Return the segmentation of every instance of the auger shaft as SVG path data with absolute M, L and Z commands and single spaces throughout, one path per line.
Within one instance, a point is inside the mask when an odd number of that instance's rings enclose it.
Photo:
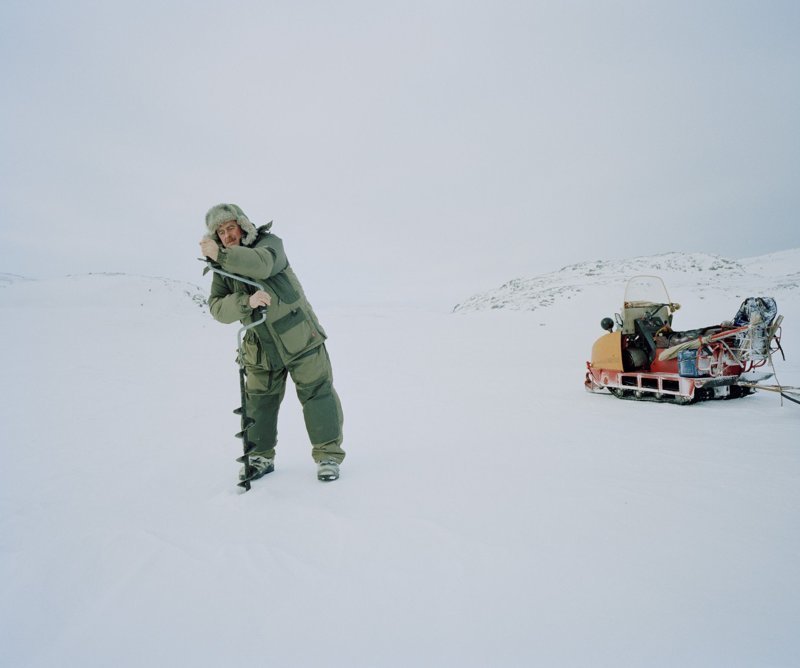
M 250 454 L 257 445 L 247 438 L 247 430 L 255 424 L 255 420 L 247 415 L 246 382 L 246 370 L 244 362 L 243 339 L 245 332 L 265 322 L 267 317 L 266 307 L 260 307 L 255 311 L 262 316 L 257 320 L 240 328 L 237 334 L 241 402 L 240 407 L 234 409 L 233 413 L 241 416 L 241 430 L 235 435 L 242 440 L 243 454 L 236 461 L 242 463 L 244 467 L 244 478 L 237 484 L 246 491 L 250 490 L 255 471 L 250 463 Z M 206 263 L 207 269 L 213 272 L 255 287 L 260 290 L 265 290 L 265 287 L 257 282 L 245 277 L 227 272 L 215 266 L 208 259 L 203 259 Z
M 242 439 L 243 453 L 236 461 L 244 464 L 244 477 L 237 485 L 243 487 L 247 492 L 250 488 L 250 482 L 253 477 L 254 472 L 250 464 L 249 454 L 255 448 L 255 444 L 247 438 L 247 430 L 256 422 L 247 415 L 246 388 L 246 373 L 244 365 L 240 363 L 239 375 L 240 379 L 241 407 L 234 409 L 234 413 L 241 416 L 241 431 L 236 434 L 236 437 Z

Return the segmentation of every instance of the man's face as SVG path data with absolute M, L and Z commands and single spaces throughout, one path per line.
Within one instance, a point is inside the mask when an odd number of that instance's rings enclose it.
M 229 221 L 220 225 L 217 230 L 217 233 L 224 247 L 226 248 L 240 245 L 242 235 L 242 231 L 239 225 L 236 221 Z

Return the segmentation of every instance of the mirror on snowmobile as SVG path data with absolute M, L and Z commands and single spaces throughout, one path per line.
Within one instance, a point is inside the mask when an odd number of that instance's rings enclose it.
M 610 317 L 606 317 L 601 320 L 601 328 L 609 332 L 613 331 L 614 322 Z

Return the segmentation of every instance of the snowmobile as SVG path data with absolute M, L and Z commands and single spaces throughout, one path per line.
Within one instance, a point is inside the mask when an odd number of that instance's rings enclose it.
M 592 393 L 609 392 L 618 398 L 669 402 L 684 404 L 711 399 L 734 399 L 752 394 L 757 383 L 771 377 L 772 373 L 756 370 L 766 365 L 773 352 L 780 350 L 780 341 L 782 316 L 778 314 L 775 300 L 768 297 L 752 297 L 745 299 L 733 319 L 719 324 L 692 330 L 678 331 L 672 329 L 673 315 L 681 306 L 671 301 L 663 281 L 657 276 L 635 276 L 627 283 L 621 313 L 615 314 L 615 319 L 602 318 L 601 327 L 607 332 L 594 343 L 585 378 L 585 388 Z

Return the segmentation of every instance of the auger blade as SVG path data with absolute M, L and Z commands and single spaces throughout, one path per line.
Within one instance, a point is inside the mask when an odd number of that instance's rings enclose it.
M 245 450 L 242 456 L 238 457 L 236 461 L 243 464 L 247 462 L 249 464 L 249 456 L 251 452 L 255 449 L 255 444 L 250 443 Z
M 242 423 L 242 430 L 235 435 L 236 438 L 245 439 L 247 430 L 255 424 L 255 420 L 251 418 L 243 418 Z

